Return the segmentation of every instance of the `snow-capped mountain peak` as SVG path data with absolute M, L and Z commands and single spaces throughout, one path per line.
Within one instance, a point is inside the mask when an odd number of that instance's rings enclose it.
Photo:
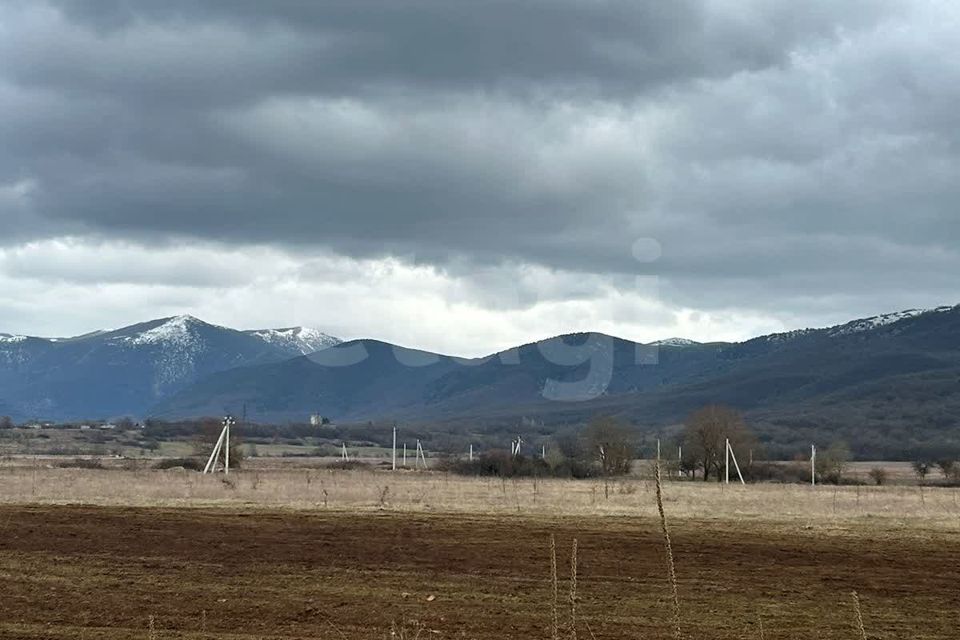
M 98 331 L 64 339 L 24 337 L 7 333 L 0 334 L 0 397 L 9 404 L 14 400 L 12 412 L 22 416 L 41 415 L 49 417 L 111 415 L 141 415 L 157 402 L 211 374 L 242 366 L 281 361 L 320 350 L 340 341 L 320 331 L 298 327 L 283 329 L 246 332 L 209 323 L 190 315 L 176 315 L 104 331 Z M 62 393 L 58 389 L 84 390 L 80 392 Z M 48 381 L 36 385 L 35 380 Z
M 156 372 L 153 384 L 153 394 L 158 397 L 195 376 L 201 356 L 208 349 L 208 345 L 198 330 L 207 324 L 190 315 L 180 315 L 159 320 L 147 329 L 134 333 L 120 336 L 115 343 L 135 348 L 142 347 L 158 350 L 153 363 Z
M 135 345 L 142 345 L 162 343 L 170 343 L 186 346 L 197 341 L 193 330 L 206 323 L 190 315 L 182 315 L 163 319 L 161 323 L 136 335 L 126 336 L 124 340 Z
M 205 341 L 206 329 L 227 331 L 233 334 L 234 330 L 210 324 L 190 315 L 180 315 L 129 328 L 136 330 L 125 332 L 117 337 L 118 341 L 133 346 L 163 345 L 183 353 L 202 349 Z M 339 339 L 316 329 L 301 327 L 243 331 L 242 333 L 259 340 L 291 356 L 309 354 L 340 343 Z
M 340 339 L 313 328 L 303 327 L 291 327 L 275 329 L 252 330 L 245 332 L 272 345 L 300 355 L 307 355 L 341 343 Z

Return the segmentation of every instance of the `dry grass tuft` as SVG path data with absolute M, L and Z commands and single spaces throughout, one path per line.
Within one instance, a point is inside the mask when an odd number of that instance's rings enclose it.
M 672 545 L 667 524 L 663 505 L 661 467 L 658 459 L 655 469 L 656 491 L 656 500 L 665 546 L 665 551 L 668 579 L 670 584 L 673 602 L 673 613 L 674 633 L 676 640 L 682 640 L 680 606 Z
M 551 640 L 559 640 L 559 625 L 558 602 L 558 574 L 557 565 L 556 542 L 555 536 L 551 533 L 550 540 L 550 560 L 551 582 L 552 594 L 551 613 L 552 615 Z
M 856 618 L 857 625 L 861 640 L 867 640 L 867 636 L 865 630 L 859 596 L 856 590 L 851 592 Z
M 570 622 L 571 640 L 577 640 L 577 558 L 578 540 L 574 538 L 572 544 L 571 567 L 570 589 L 569 596 L 571 609 Z

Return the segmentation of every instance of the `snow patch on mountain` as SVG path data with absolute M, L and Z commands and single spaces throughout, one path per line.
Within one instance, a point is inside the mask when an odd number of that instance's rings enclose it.
M 197 341 L 194 329 L 203 322 L 187 314 L 166 319 L 159 325 L 136 335 L 123 337 L 123 341 L 136 345 L 144 345 L 162 343 L 180 344 L 185 345 Z
M 25 343 L 30 339 L 26 336 L 6 334 L 0 334 L 0 363 L 7 365 L 17 365 L 22 364 L 28 360 L 28 349 Z
M 766 335 L 756 339 L 757 340 L 763 340 L 776 343 L 785 342 L 817 332 L 819 330 L 807 328 Z
M 927 314 L 948 311 L 954 307 L 945 306 L 932 309 L 910 309 L 857 320 L 829 329 L 827 334 L 832 337 L 844 336 L 871 330 L 898 322 L 902 320 Z
M 291 327 L 276 329 L 253 330 L 245 332 L 270 344 L 283 349 L 292 354 L 307 355 L 341 343 L 340 339 L 313 328 L 301 327 Z
M 651 345 L 658 346 L 674 346 L 679 347 L 700 345 L 700 342 L 684 338 L 675 337 L 656 341 L 651 343 Z
M 900 321 L 925 315 L 950 311 L 959 308 L 954 306 L 941 306 L 936 308 L 924 309 L 909 309 L 855 320 L 841 325 L 820 329 L 807 328 L 763 336 L 753 340 L 763 340 L 767 342 L 782 343 L 813 334 L 825 335 L 831 338 L 841 337 L 869 331 L 893 324 Z
M 156 377 L 153 383 L 153 392 L 156 397 L 162 397 L 169 388 L 192 376 L 195 371 L 198 358 L 208 348 L 196 331 L 203 322 L 189 315 L 182 315 L 164 320 L 161 324 L 135 335 L 122 337 L 120 341 L 135 346 L 154 346 L 159 348 L 156 364 Z

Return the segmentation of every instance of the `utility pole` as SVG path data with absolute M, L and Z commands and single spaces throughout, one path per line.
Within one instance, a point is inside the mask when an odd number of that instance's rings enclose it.
M 234 421 L 229 416 L 224 419 L 224 429 L 226 434 L 225 441 L 226 448 L 225 451 L 225 475 L 229 475 L 230 465 L 230 428 Z
M 729 460 L 730 448 L 729 439 L 725 439 L 725 483 L 729 485 Z
M 740 469 L 734 452 L 730 444 L 728 439 L 726 440 L 727 458 L 728 463 L 727 472 L 727 482 L 729 482 L 729 460 L 732 459 L 735 469 L 742 485 L 746 485 Z
M 397 462 L 397 427 L 394 423 L 392 434 L 392 470 L 396 472 Z
M 816 485 L 815 467 L 816 455 L 816 448 L 813 443 L 811 446 L 811 485 L 814 486 Z
M 425 470 L 427 467 L 424 450 L 423 451 L 422 444 L 418 438 L 416 446 L 416 453 L 415 468 L 421 460 Z
M 224 451 L 224 467 L 225 475 L 229 473 L 230 430 L 230 428 L 235 422 L 232 417 L 226 416 L 222 422 L 223 427 L 217 441 L 205 467 L 203 473 L 205 474 L 215 472 L 217 464 L 221 451 Z

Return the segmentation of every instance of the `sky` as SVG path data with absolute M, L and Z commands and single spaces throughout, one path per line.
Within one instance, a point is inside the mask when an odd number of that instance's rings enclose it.
M 562 0 L 270 0 L 0 0 L 0 332 L 64 337 L 184 313 L 236 328 L 311 326 L 344 338 L 370 337 L 468 357 L 571 331 L 599 331 L 642 341 L 678 336 L 701 340 L 736 340 L 776 331 L 828 325 L 888 311 L 960 303 L 954 274 L 960 273 L 960 5 L 944 1 Z

